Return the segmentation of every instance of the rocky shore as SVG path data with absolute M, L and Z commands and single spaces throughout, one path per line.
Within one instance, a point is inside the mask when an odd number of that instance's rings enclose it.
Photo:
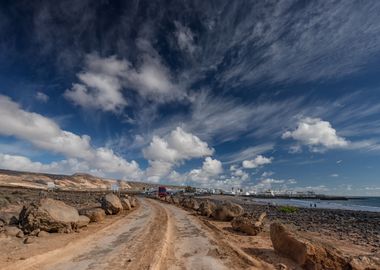
M 228 199 L 242 206 L 246 212 L 251 213 L 256 216 L 266 211 L 268 220 L 273 221 L 278 221 L 295 226 L 297 230 L 317 233 L 328 237 L 330 236 L 336 239 L 349 241 L 356 245 L 366 245 L 372 252 L 376 252 L 380 251 L 380 213 L 372 212 L 357 211 L 330 209 L 306 208 L 295 208 L 295 212 L 285 212 L 281 206 L 276 206 L 259 204 L 251 200 L 244 198 L 229 197 Z M 210 198 L 218 203 L 227 197 L 213 197 Z

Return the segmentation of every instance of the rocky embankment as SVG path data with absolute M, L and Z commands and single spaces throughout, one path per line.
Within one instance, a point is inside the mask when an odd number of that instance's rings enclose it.
M 269 234 L 272 246 L 276 253 L 291 260 L 303 269 L 379 269 L 380 258 L 364 256 L 353 256 L 345 254 L 337 246 L 331 245 L 307 233 L 309 231 L 326 229 L 326 233 L 337 232 L 343 234 L 357 230 L 365 235 L 365 239 L 375 246 L 378 242 L 375 237 L 378 236 L 378 229 L 379 223 L 375 223 L 378 217 L 377 215 L 369 216 L 362 213 L 324 210 L 297 209 L 294 213 L 289 213 L 278 207 L 248 204 L 231 200 L 196 198 L 177 195 L 158 198 L 164 201 L 184 208 L 206 217 L 210 220 L 215 220 L 225 222 L 230 222 L 232 229 L 251 237 L 259 236 L 265 228 L 269 228 Z M 326 224 L 336 224 L 334 230 Z M 286 265 L 282 266 L 278 265 L 281 269 L 287 269 Z M 364 228 L 358 228 L 361 224 Z M 367 229 L 369 232 L 362 231 Z
M 100 222 L 104 220 L 107 215 L 116 215 L 127 211 L 131 211 L 137 205 L 137 201 L 134 196 L 123 194 L 116 195 L 112 193 L 65 192 L 53 193 L 43 193 L 32 190 L 14 190 L 3 198 L 8 203 L 0 208 L 0 237 L 13 237 L 22 238 L 25 244 L 29 244 L 34 242 L 35 237 L 43 237 L 53 233 L 65 233 L 78 232 L 92 222 Z M 16 210 L 21 208 L 19 212 Z
M 250 213 L 255 216 L 259 215 L 263 212 L 267 212 L 267 219 L 270 221 L 278 221 L 292 225 L 299 231 L 318 233 L 335 238 L 339 240 L 347 240 L 355 244 L 367 245 L 369 250 L 375 252 L 380 251 L 380 213 L 372 212 L 357 211 L 330 209 L 306 208 L 295 208 L 295 211 L 290 213 L 283 210 L 282 206 L 263 205 L 244 199 L 232 199 L 233 202 L 237 203 L 243 207 L 246 213 Z M 211 200 L 217 203 L 224 200 L 223 198 L 215 198 Z

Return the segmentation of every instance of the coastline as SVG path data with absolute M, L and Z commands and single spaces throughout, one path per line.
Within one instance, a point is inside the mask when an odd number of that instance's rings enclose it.
M 339 209 L 301 207 L 297 207 L 295 212 L 289 213 L 282 211 L 283 206 L 257 202 L 254 198 L 225 196 L 217 195 L 206 197 L 218 203 L 224 200 L 230 200 L 241 205 L 247 212 L 255 216 L 259 216 L 263 212 L 267 212 L 267 218 L 271 221 L 279 221 L 292 226 L 299 231 L 311 233 L 320 238 L 331 241 L 335 239 L 341 241 L 364 247 L 374 253 L 380 252 L 380 212 L 362 211 Z

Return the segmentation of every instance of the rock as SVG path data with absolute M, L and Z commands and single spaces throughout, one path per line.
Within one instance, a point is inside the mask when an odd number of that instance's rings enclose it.
M 16 235 L 17 238 L 23 238 L 24 237 L 24 233 L 20 230 Z
M 285 264 L 281 263 L 279 263 L 276 265 L 276 269 L 281 270 L 287 270 L 288 268 Z
M 190 209 L 197 210 L 199 209 L 199 205 L 197 201 L 193 198 L 187 198 L 187 199 L 183 201 L 183 206 L 186 208 Z
M 39 237 L 46 237 L 50 235 L 48 232 L 44 231 L 40 231 L 37 235 Z
M 28 238 L 25 238 L 23 242 L 25 243 L 23 244 L 29 244 L 33 243 L 35 239 L 31 237 L 26 237 Z
M 133 206 L 133 208 L 137 206 L 137 201 L 135 197 L 130 196 L 129 199 L 129 201 L 131 205 L 132 208 Z
M 235 231 L 238 231 L 243 232 L 249 235 L 254 236 L 261 232 L 263 229 L 263 225 L 264 225 L 263 221 L 266 216 L 266 212 L 263 212 L 259 217 L 257 221 L 255 220 L 247 214 L 244 214 L 240 216 L 234 218 L 231 223 L 232 227 Z
M 122 205 L 125 210 L 132 210 L 132 208 L 130 202 L 128 198 L 122 198 L 121 201 Z
M 30 235 L 28 236 L 37 236 L 40 231 L 40 229 L 36 229 L 34 230 L 28 234 Z
M 106 195 L 102 198 L 102 200 L 101 204 L 106 214 L 110 215 L 114 215 L 120 213 L 123 209 L 123 207 L 121 202 L 119 198 L 115 195 L 111 193 L 110 193 Z
M 207 216 L 207 217 L 211 216 L 211 215 L 216 208 L 216 205 L 212 202 L 208 200 L 205 200 L 200 203 L 198 211 L 199 211 L 202 216 Z
M 179 198 L 175 196 L 171 196 L 171 203 L 176 204 L 174 205 L 178 205 L 180 201 L 179 202 Z
M 5 234 L 8 236 L 16 236 L 21 232 L 22 232 L 19 228 L 11 226 L 7 226 L 6 228 L 5 226 Z
M 19 216 L 20 225 L 25 233 L 30 233 L 34 231 L 34 230 L 39 229 L 50 232 L 70 232 L 77 227 L 76 226 L 79 219 L 79 215 L 77 210 L 75 208 L 68 205 L 63 202 L 48 198 L 44 198 L 46 199 L 42 199 L 37 203 L 33 203 L 28 206 L 24 206 Z
M 239 205 L 228 201 L 226 202 L 225 202 L 221 205 L 216 207 L 211 216 L 217 220 L 224 221 L 230 221 L 234 218 L 243 214 L 245 210 Z
M 87 226 L 90 222 L 90 218 L 84 215 L 80 215 L 79 218 L 79 219 L 77 223 L 78 228 L 81 228 Z
M 16 224 L 11 224 L 11 220 L 14 215 L 11 213 L 0 213 L 0 222 L 4 224 L 5 225 L 18 225 Z
M 16 216 L 12 216 L 11 219 L 10 219 L 8 224 L 11 225 L 18 225 L 19 223 L 18 218 Z
M 87 209 L 83 209 L 79 211 L 80 215 L 82 215 L 87 216 L 90 220 L 90 222 L 100 222 L 104 220 L 106 216 L 105 211 L 101 208 L 89 208 Z
M 276 251 L 284 256 L 293 260 L 304 269 L 352 269 L 349 263 L 338 251 L 331 247 L 324 246 L 320 243 L 300 237 L 289 231 L 280 223 L 272 223 L 270 227 L 270 236 L 273 246 Z

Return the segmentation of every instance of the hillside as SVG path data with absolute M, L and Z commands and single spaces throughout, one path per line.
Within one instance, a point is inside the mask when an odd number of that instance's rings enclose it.
M 55 186 L 61 189 L 110 189 L 113 184 L 117 184 L 118 180 L 102 178 L 90 175 L 91 174 L 78 173 L 71 175 L 61 175 L 55 174 L 37 173 L 16 171 L 4 170 L 0 169 L 0 185 L 5 186 L 15 186 L 35 188 L 42 189 L 46 189 L 49 182 L 53 182 Z M 131 185 L 124 181 L 119 181 L 119 184 L 122 189 L 132 189 Z

